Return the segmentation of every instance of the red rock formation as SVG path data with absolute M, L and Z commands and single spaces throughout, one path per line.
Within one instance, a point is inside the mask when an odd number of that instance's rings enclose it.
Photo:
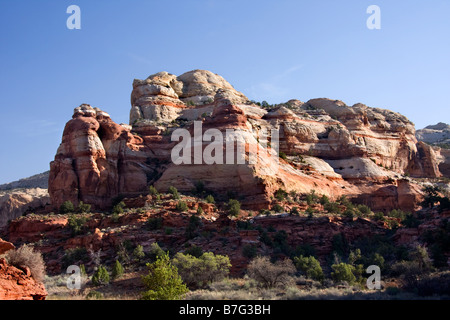
M 9 250 L 13 249 L 16 247 L 10 242 L 5 241 L 1 239 L 0 239 L 0 255 L 4 254 L 6 252 Z
M 28 267 L 24 267 L 22 270 L 8 264 L 4 258 L 0 258 L 0 300 L 45 300 L 47 293 L 46 289 L 42 283 L 38 283 L 32 278 L 30 270 Z
M 110 209 L 113 198 L 120 196 L 133 196 L 146 193 L 148 185 L 153 184 L 161 191 L 166 191 L 171 184 L 181 191 L 191 191 L 198 181 L 202 181 L 206 189 L 224 197 L 229 191 L 241 196 L 244 207 L 256 209 L 267 207 L 273 194 L 278 188 L 306 193 L 313 189 L 332 198 L 345 194 L 371 205 L 378 210 L 398 208 L 410 210 L 419 196 L 418 188 L 401 180 L 404 173 L 420 177 L 436 177 L 440 175 L 434 151 L 423 143 L 417 143 L 413 124 L 403 116 L 394 112 L 358 104 L 350 107 L 341 101 L 325 99 L 314 99 L 304 103 L 292 100 L 283 106 L 268 111 L 253 104 L 221 77 L 208 71 L 195 70 L 178 77 L 163 71 L 144 80 L 134 80 L 131 99 L 132 105 L 130 116 L 131 128 L 114 123 L 106 113 L 86 105 L 76 108 L 72 120 L 67 123 L 60 146 L 51 167 L 49 189 L 52 204 L 56 207 L 69 200 L 76 204 L 81 201 L 102 209 Z M 227 129 L 239 130 L 239 138 L 245 142 L 245 164 L 173 164 L 170 151 L 177 143 L 171 141 L 170 133 L 181 126 L 193 134 L 195 120 L 202 120 L 202 133 L 209 129 L 218 129 L 224 137 Z M 280 129 L 280 149 L 291 158 L 280 162 L 271 146 L 262 144 L 260 133 L 265 130 L 270 131 Z M 259 149 L 255 163 L 249 163 L 250 151 L 254 146 Z M 202 151 L 209 143 L 202 141 Z M 302 155 L 302 159 L 295 160 L 296 155 Z

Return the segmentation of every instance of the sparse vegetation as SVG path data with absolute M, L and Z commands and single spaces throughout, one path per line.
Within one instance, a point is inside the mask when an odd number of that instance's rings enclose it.
M 279 260 L 274 263 L 270 262 L 269 258 L 265 256 L 261 257 L 257 257 L 252 260 L 248 266 L 248 274 L 250 278 L 255 280 L 261 286 L 265 288 L 273 288 L 278 286 L 282 286 L 286 287 L 288 285 L 292 282 L 292 276 L 296 270 L 291 260 L 289 259 Z
M 31 245 L 25 244 L 20 247 L 16 249 L 8 250 L 4 256 L 8 262 L 10 264 L 18 268 L 22 268 L 27 267 L 29 268 L 32 276 L 36 282 L 43 282 L 45 275 L 45 271 L 46 267 L 41 253 L 37 251 L 36 252 Z

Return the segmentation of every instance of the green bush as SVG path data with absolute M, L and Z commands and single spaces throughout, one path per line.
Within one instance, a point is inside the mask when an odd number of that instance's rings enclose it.
M 275 192 L 274 196 L 278 201 L 282 201 L 285 200 L 288 194 L 286 191 L 280 188 Z
M 205 199 L 205 200 L 207 203 L 211 203 L 214 204 L 215 202 L 215 200 L 213 196 L 212 195 L 208 195 Z
M 87 221 L 87 218 L 82 216 L 81 217 L 74 214 L 71 214 L 68 219 L 68 225 L 72 232 L 72 234 L 73 236 L 81 234 L 85 231 L 86 228 L 85 225 Z
M 290 212 L 291 215 L 299 215 L 300 213 L 298 209 L 298 207 L 293 207 Z
M 100 265 L 99 267 L 94 273 L 92 277 L 92 282 L 95 286 L 99 286 L 108 284 L 110 281 L 110 276 L 108 272 L 104 266 Z
M 123 267 L 118 260 L 116 260 L 113 267 L 111 275 L 113 279 L 117 279 L 121 277 L 124 273 L 124 269 Z
M 177 253 L 173 259 L 173 263 L 177 268 L 180 275 L 183 280 L 189 287 L 196 288 L 202 288 L 215 281 L 219 281 L 228 275 L 231 264 L 229 259 L 227 256 L 215 255 L 211 252 L 205 252 L 199 258 L 187 254 Z
M 202 215 L 203 214 L 203 210 L 201 206 L 198 206 L 197 211 L 196 210 L 197 215 Z
M 135 249 L 133 251 L 133 258 L 134 256 L 135 260 L 140 261 L 145 257 L 145 254 L 143 250 L 143 246 L 141 245 L 137 245 Z
M 272 207 L 272 211 L 273 209 L 276 213 L 280 213 L 284 211 L 284 209 L 281 205 L 277 204 L 276 204 Z
M 195 238 L 198 234 L 197 233 L 197 229 L 200 227 L 201 223 L 201 219 L 198 217 L 193 215 L 193 216 L 190 217 L 188 225 L 186 228 L 185 235 L 187 239 L 191 239 Z
M 340 263 L 338 264 L 334 264 L 330 267 L 334 270 L 331 274 L 331 278 L 332 277 L 334 281 L 339 282 L 344 281 L 348 283 L 349 284 L 353 284 L 356 280 L 356 278 L 353 272 L 355 271 L 355 267 L 349 264 L 344 263 Z
M 122 201 L 120 202 L 114 206 L 112 210 L 112 214 L 117 214 L 115 215 L 121 214 L 125 211 L 123 210 L 126 206 L 124 202 Z
M 279 157 L 284 160 L 287 161 L 287 155 L 283 152 L 279 152 Z
M 157 242 L 155 242 L 151 244 L 150 249 L 148 253 L 148 255 L 151 261 L 155 261 L 160 257 L 164 256 L 165 255 L 165 251 L 163 250 L 162 249 Z
M 195 256 L 193 257 L 200 258 L 198 257 L 202 256 L 203 252 L 202 248 L 195 245 L 193 246 L 192 246 L 186 250 L 185 249 L 185 254 L 188 255 Z
M 294 263 L 297 269 L 301 271 L 307 278 L 313 279 L 318 281 L 322 281 L 324 278 L 323 270 L 322 269 L 320 263 L 315 257 L 311 256 L 307 257 L 301 256 L 294 258 Z
M 151 231 L 153 230 L 157 230 L 162 228 L 163 220 L 163 218 L 161 217 L 149 217 L 145 225 L 145 227 L 146 229 Z
M 322 196 L 319 201 L 321 203 L 319 204 L 325 205 L 329 203 L 330 203 L 330 202 L 329 198 L 325 195 L 322 195 Z
M 89 300 L 100 300 L 104 298 L 104 297 L 103 293 L 93 290 L 86 295 L 86 299 Z
M 173 199 L 180 199 L 180 196 L 177 189 L 175 187 L 171 186 L 168 189 L 168 193 L 173 195 Z
M 228 214 L 232 216 L 238 216 L 240 212 L 240 206 L 241 208 L 240 202 L 234 199 L 230 199 L 227 205 L 228 209 Z
M 83 201 L 80 201 L 79 206 L 78 204 L 77 212 L 80 213 L 89 213 L 91 209 L 91 205 L 83 203 Z
M 339 214 L 340 212 L 339 204 L 335 202 L 324 203 L 324 209 L 328 211 L 329 213 L 334 214 Z
M 257 253 L 257 247 L 249 244 L 243 246 L 242 251 L 243 256 L 251 259 L 252 258 L 256 257 Z
M 176 300 L 180 299 L 189 291 L 178 273 L 178 269 L 170 262 L 169 254 L 160 255 L 155 262 L 147 264 L 148 270 L 148 274 L 142 277 L 143 284 L 145 285 L 146 289 L 142 294 L 142 299 L 147 300 Z
M 76 210 L 75 209 L 73 203 L 70 201 L 66 201 L 60 206 L 59 211 L 61 214 L 72 213 Z
M 152 186 L 149 187 L 149 193 L 150 195 L 154 195 L 155 196 L 159 194 L 159 193 L 156 188 L 152 185 Z
M 184 212 L 188 210 L 188 206 L 187 206 L 186 202 L 182 201 L 178 201 L 178 203 L 176 205 L 176 210 L 180 212 Z

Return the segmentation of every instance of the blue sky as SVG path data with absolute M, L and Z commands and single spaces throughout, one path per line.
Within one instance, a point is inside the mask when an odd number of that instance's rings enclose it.
M 404 114 L 420 128 L 441 121 L 449 123 L 450 61 L 450 0 L 420 1 L 409 0 L 383 1 L 378 0 L 316 1 L 191 0 L 169 1 L 137 0 L 85 1 L 43 0 L 38 1 L 0 0 L 0 114 L 2 121 L 0 132 L 2 139 L 0 163 L 0 184 L 48 170 L 61 140 L 64 125 L 71 118 L 73 109 L 85 102 L 109 112 L 115 122 L 128 123 L 133 78 L 141 79 L 163 70 L 178 75 L 194 69 L 206 69 L 221 75 L 251 99 L 276 103 L 294 98 L 304 101 L 314 98 L 325 97 L 342 100 L 350 105 L 361 102 L 373 107 L 387 108 Z M 66 8 L 73 3 L 81 8 L 81 30 L 68 30 Z M 381 8 L 381 30 L 368 30 L 366 8 L 373 3 Z

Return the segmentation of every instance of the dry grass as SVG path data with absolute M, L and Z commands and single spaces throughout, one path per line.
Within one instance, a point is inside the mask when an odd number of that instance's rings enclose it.
M 18 268 L 28 267 L 34 280 L 38 282 L 43 282 L 45 275 L 45 265 L 44 261 L 40 252 L 34 251 L 33 247 L 29 245 L 22 245 L 20 248 L 7 251 L 4 256 L 8 262 L 10 264 Z

